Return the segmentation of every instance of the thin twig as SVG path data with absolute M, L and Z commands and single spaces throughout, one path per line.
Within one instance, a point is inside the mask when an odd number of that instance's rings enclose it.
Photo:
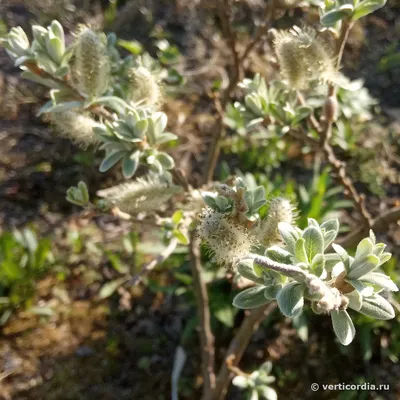
M 192 270 L 194 290 L 195 294 L 200 323 L 200 340 L 202 360 L 203 390 L 202 400 L 210 400 L 215 387 L 214 358 L 214 337 L 211 328 L 211 319 L 210 312 L 207 289 L 206 285 L 202 276 L 202 268 L 200 260 L 200 243 L 194 232 L 192 232 L 189 246 L 190 254 L 190 261 Z
M 226 353 L 225 361 L 221 367 L 217 377 L 215 390 L 211 399 L 214 400 L 223 400 L 225 397 L 231 380 L 233 376 L 232 367 L 236 367 L 239 363 L 248 345 L 253 334 L 258 328 L 260 324 L 277 306 L 276 302 L 273 302 L 252 310 L 247 314 L 239 329 L 233 338 Z
M 241 78 L 241 70 L 244 62 L 256 45 L 261 39 L 265 33 L 269 22 L 273 17 L 275 6 L 275 0 L 273 0 L 269 7 L 267 6 L 264 20 L 257 31 L 255 37 L 244 50 L 241 55 L 237 49 L 236 36 L 232 28 L 231 21 L 232 16 L 231 11 L 231 0 L 218 0 L 218 10 L 222 26 L 222 30 L 230 50 L 233 62 L 233 67 L 229 74 L 229 84 L 221 96 L 213 96 L 215 108 L 217 112 L 217 118 L 213 128 L 213 135 L 206 165 L 203 184 L 206 184 L 212 180 L 220 153 L 222 140 L 226 134 L 226 129 L 223 121 L 225 108 L 233 92 Z
M 332 168 L 335 174 L 338 181 L 346 190 L 345 194 L 352 199 L 358 211 L 362 217 L 365 226 L 368 230 L 372 225 L 372 218 L 369 212 L 366 207 L 365 200 L 365 196 L 357 191 L 354 185 L 352 179 L 348 175 L 346 171 L 345 164 L 337 158 L 331 145 L 327 142 L 324 142 L 322 150 L 326 157 L 327 161 Z
M 233 62 L 233 70 L 230 74 L 229 84 L 223 96 L 223 103 L 224 105 L 229 98 L 231 93 L 235 88 L 237 84 L 240 79 L 241 67 L 241 58 L 237 49 L 237 44 L 236 35 L 232 27 L 231 21 L 232 17 L 232 4 L 231 0 L 218 0 L 218 11 L 222 26 L 222 30 L 231 53 Z
M 357 192 L 352 180 L 347 173 L 344 163 L 337 158 L 330 142 L 332 134 L 333 119 L 325 117 L 325 121 L 319 125 L 324 125 L 322 130 L 320 132 L 320 140 L 321 148 L 328 162 L 331 166 L 339 182 L 346 190 L 345 194 L 352 199 L 363 220 L 363 223 L 368 230 L 372 224 L 372 218 L 366 207 L 365 200 L 365 196 Z M 343 25 L 339 39 L 337 43 L 337 69 L 339 69 L 341 64 L 346 42 L 353 24 L 347 21 L 343 21 Z M 331 83 L 328 89 L 328 97 L 336 97 L 335 85 Z
M 152 270 L 157 266 L 162 263 L 173 253 L 176 248 L 178 244 L 178 239 L 173 238 L 165 249 L 155 258 L 148 263 L 144 265 L 141 271 L 136 275 L 127 279 L 125 285 L 131 286 L 135 286 L 140 283 L 144 276 Z
M 354 246 L 368 234 L 368 230 L 371 229 L 377 234 L 386 232 L 391 224 L 400 221 L 400 207 L 395 207 L 381 214 L 373 220 L 370 227 L 363 226 L 358 230 L 354 231 L 350 234 L 346 236 L 342 239 L 336 242 L 344 247 L 350 247 Z

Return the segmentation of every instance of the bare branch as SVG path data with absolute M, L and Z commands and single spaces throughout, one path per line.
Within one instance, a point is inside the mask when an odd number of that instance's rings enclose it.
M 215 387 L 214 359 L 214 338 L 211 328 L 209 303 L 207 289 L 206 285 L 202 277 L 202 268 L 200 260 L 200 241 L 196 237 L 194 232 L 192 232 L 189 248 L 190 252 L 190 260 L 192 271 L 194 289 L 199 317 L 200 325 L 200 340 L 202 360 L 203 380 L 203 400 L 207 400 L 211 399 L 213 391 Z
M 381 214 L 373 220 L 370 227 L 364 226 L 357 230 L 346 236 L 342 239 L 337 241 L 337 242 L 344 247 L 351 247 L 357 245 L 359 242 L 361 240 L 368 235 L 368 230 L 371 229 L 377 234 L 381 233 L 386 232 L 391 224 L 400 221 L 400 207 L 395 207 Z

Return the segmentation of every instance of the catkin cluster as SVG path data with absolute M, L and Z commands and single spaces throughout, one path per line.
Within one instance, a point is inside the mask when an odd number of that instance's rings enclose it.
M 307 87 L 312 80 L 329 81 L 335 80 L 336 72 L 334 58 L 324 42 L 316 36 L 316 32 L 310 28 L 299 29 L 297 26 L 289 30 L 277 32 L 274 39 L 275 49 L 280 65 L 282 75 L 288 81 L 289 85 L 296 89 L 303 89 Z

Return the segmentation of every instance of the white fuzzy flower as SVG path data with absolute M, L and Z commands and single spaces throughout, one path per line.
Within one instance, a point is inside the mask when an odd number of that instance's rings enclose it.
M 98 141 L 93 131 L 94 127 L 98 126 L 97 122 L 88 116 L 74 111 L 69 110 L 69 111 L 49 113 L 48 116 L 50 122 L 55 128 L 57 133 L 66 138 L 83 147 L 98 143 Z
M 260 242 L 266 246 L 270 246 L 271 244 L 279 242 L 281 239 L 278 229 L 278 224 L 281 222 L 285 222 L 289 224 L 293 224 L 297 215 L 296 209 L 295 208 L 288 199 L 282 197 L 278 197 L 271 200 L 270 201 L 269 209 L 267 217 L 262 221 L 258 230 L 258 234 Z
M 236 263 L 242 257 L 250 253 L 251 248 L 256 244 L 255 238 L 251 236 L 245 227 L 228 215 L 219 213 L 207 207 L 200 216 L 201 220 L 197 228 L 198 233 L 214 256 L 216 264 L 230 266 Z

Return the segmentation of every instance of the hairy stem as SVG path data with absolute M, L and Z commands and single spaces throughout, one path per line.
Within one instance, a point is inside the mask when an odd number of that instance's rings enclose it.
M 200 243 L 192 231 L 189 248 L 190 252 L 190 260 L 193 278 L 194 289 L 200 325 L 200 341 L 202 362 L 203 388 L 203 394 L 202 399 L 207 400 L 211 399 L 213 391 L 215 387 L 214 359 L 214 338 L 211 328 L 209 302 L 206 284 L 205 283 L 202 277 L 202 268 L 200 260 Z

